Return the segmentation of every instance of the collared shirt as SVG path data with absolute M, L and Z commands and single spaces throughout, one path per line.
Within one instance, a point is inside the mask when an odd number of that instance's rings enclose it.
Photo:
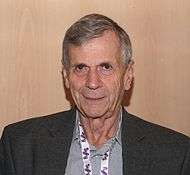
M 110 150 L 109 165 L 109 175 L 122 175 L 123 170 L 122 151 L 121 134 L 121 130 L 122 112 L 120 112 L 119 116 L 117 133 L 116 133 L 115 137 L 112 138 L 107 141 L 101 148 L 97 149 L 96 150 L 96 146 L 90 145 L 90 157 L 92 169 L 92 175 L 100 175 L 100 171 L 101 161 L 103 155 L 109 148 Z M 76 120 L 75 127 L 73 133 L 73 137 L 67 162 L 67 166 L 66 168 L 65 175 L 84 175 L 83 164 L 83 162 L 81 154 L 81 146 L 80 142 L 79 133 L 78 123 L 79 119 L 78 112 L 76 114 Z

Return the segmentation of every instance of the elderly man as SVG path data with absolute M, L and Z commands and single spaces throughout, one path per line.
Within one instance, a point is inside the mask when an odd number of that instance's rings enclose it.
M 1 174 L 12 175 L 99 175 L 190 175 L 190 151 L 189 138 L 179 133 L 145 121 L 128 113 L 121 105 L 125 91 L 130 89 L 133 76 L 133 66 L 131 45 L 130 40 L 126 32 L 116 23 L 103 15 L 91 14 L 82 18 L 71 26 L 66 33 L 63 43 L 63 74 L 65 85 L 70 91 L 73 99 L 76 106 L 69 111 L 53 114 L 48 116 L 31 119 L 13 124 L 6 127 L 1 138 L 0 149 L 0 162 Z

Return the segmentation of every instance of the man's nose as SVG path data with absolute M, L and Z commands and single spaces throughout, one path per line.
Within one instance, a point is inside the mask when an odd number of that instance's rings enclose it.
M 100 78 L 96 69 L 91 69 L 88 74 L 87 77 L 86 82 L 86 86 L 90 89 L 94 90 L 100 87 L 102 83 L 101 79 Z

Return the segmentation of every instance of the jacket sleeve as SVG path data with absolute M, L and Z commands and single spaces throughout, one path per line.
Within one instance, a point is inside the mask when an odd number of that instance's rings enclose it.
M 0 175 L 15 175 L 15 172 L 13 160 L 11 154 L 11 145 L 7 130 L 8 129 L 4 129 L 2 136 L 0 140 Z
M 190 140 L 189 138 L 189 142 L 187 151 L 184 161 L 182 169 L 182 171 L 181 175 L 190 175 Z

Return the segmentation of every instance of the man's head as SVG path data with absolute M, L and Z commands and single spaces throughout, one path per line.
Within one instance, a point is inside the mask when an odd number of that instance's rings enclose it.
M 110 19 L 102 15 L 92 14 L 93 15 L 88 15 L 82 18 L 71 26 L 66 33 L 63 43 L 63 70 L 66 87 L 70 89 L 73 98 L 80 112 L 86 117 L 92 118 L 105 117 L 107 118 L 117 114 L 125 90 L 130 88 L 133 75 L 132 63 L 131 58 L 132 53 L 131 44 L 128 36 L 125 31 Z

